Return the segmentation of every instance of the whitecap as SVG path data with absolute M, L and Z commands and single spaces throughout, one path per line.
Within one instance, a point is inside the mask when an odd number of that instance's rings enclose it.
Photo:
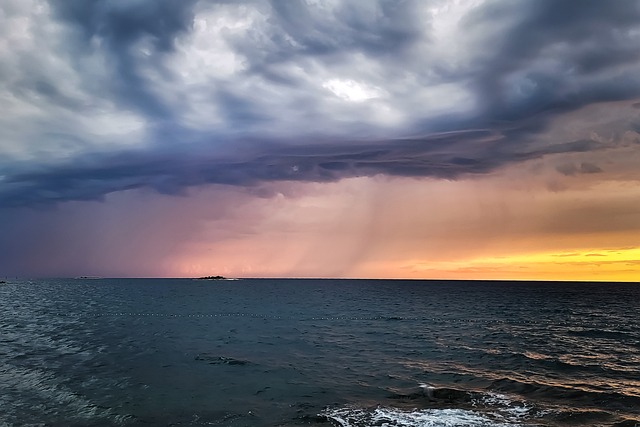
M 321 415 L 332 421 L 341 427 L 367 427 L 371 426 L 394 427 L 513 427 L 522 425 L 494 419 L 475 411 L 459 409 L 428 409 L 407 411 L 394 408 L 380 407 L 369 409 L 353 407 L 343 407 L 335 409 L 326 409 Z

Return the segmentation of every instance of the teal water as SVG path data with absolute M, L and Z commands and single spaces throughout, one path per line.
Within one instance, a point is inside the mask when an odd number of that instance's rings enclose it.
M 208 426 L 640 426 L 640 285 L 608 283 L 555 283 L 352 280 L 276 280 L 200 281 L 184 279 L 59 279 L 25 281 L 11 280 L 0 286 L 0 425 L 75 426 Z

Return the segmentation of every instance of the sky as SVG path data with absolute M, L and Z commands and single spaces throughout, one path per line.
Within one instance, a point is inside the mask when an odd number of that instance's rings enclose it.
M 186 277 L 218 274 L 235 277 L 305 277 L 640 281 L 640 1 L 562 0 L 513 1 L 509 0 L 272 0 L 2 0 L 0 12 L 0 276 L 61 277 L 85 275 L 115 277 Z

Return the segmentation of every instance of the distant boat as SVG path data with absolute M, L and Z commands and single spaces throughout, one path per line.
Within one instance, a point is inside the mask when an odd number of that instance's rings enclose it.
M 194 280 L 210 280 L 214 281 L 229 280 L 237 280 L 239 279 L 227 278 L 223 276 L 215 275 L 217 276 L 209 276 L 199 277 Z

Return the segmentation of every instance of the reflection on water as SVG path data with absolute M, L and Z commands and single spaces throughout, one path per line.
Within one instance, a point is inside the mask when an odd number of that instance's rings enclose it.
M 244 280 L 232 282 L 208 282 L 185 280 L 73 280 L 11 281 L 0 288 L 0 425 L 169 425 L 282 426 L 308 425 L 387 426 L 633 426 L 640 418 L 640 329 L 635 316 L 640 300 L 640 286 L 629 284 L 529 283 L 309 280 Z

